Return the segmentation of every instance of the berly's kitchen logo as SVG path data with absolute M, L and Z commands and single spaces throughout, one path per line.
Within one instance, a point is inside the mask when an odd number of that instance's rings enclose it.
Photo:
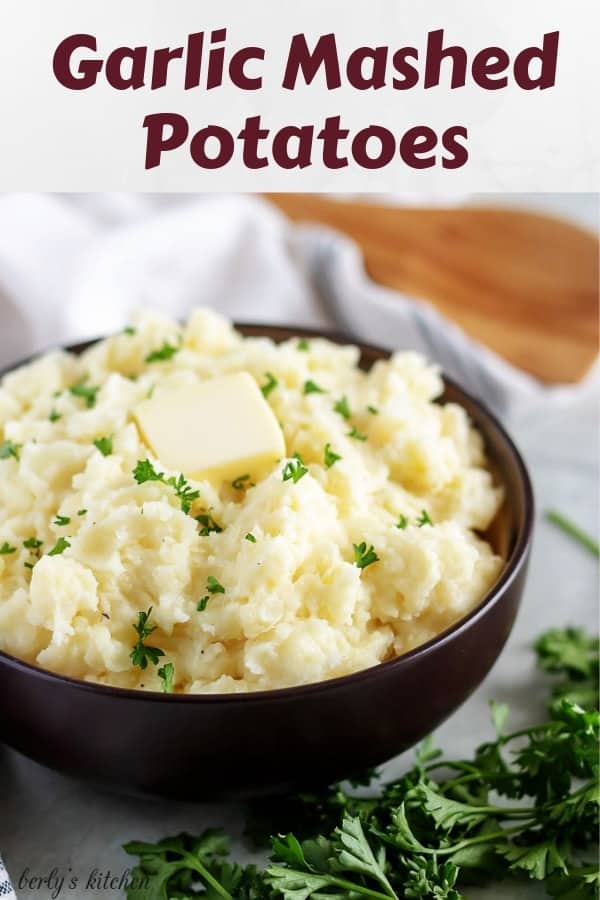
M 46 872 L 37 872 L 28 867 L 22 872 L 16 883 L 17 890 L 27 890 L 31 892 L 45 892 L 44 896 L 48 896 L 53 900 L 66 896 L 71 891 L 77 890 L 79 895 L 84 891 L 102 891 L 105 895 L 111 892 L 118 893 L 130 888 L 143 889 L 148 887 L 148 878 L 134 875 L 130 869 L 119 872 L 94 868 L 85 874 L 75 873 L 71 867 L 62 868 L 55 867 Z

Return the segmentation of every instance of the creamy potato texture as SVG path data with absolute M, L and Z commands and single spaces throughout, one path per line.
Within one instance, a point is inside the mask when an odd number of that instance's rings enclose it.
M 221 316 L 199 309 L 184 328 L 156 314 L 140 314 L 132 329 L 95 345 L 81 356 L 54 352 L 6 376 L 0 388 L 0 649 L 32 663 L 72 677 L 129 688 L 164 689 L 158 670 L 171 662 L 175 692 L 230 692 L 269 689 L 327 679 L 372 666 L 428 640 L 472 609 L 496 580 L 503 562 L 478 534 L 488 527 L 503 498 L 487 467 L 480 438 L 461 407 L 432 403 L 443 389 L 438 371 L 414 353 L 398 353 L 365 373 L 358 368 L 358 349 L 317 339 L 276 344 L 265 338 L 244 338 Z M 227 373 L 249 372 L 262 387 L 285 435 L 286 456 L 256 481 L 243 471 L 234 484 L 189 480 L 187 487 L 196 497 L 188 508 L 169 479 L 181 473 L 166 470 L 143 443 L 131 411 L 157 388 L 173 389 Z M 164 656 L 143 669 L 131 660 L 139 613 L 151 610 L 146 645 L 162 649 Z M 136 466 L 147 459 L 160 480 L 136 481 Z

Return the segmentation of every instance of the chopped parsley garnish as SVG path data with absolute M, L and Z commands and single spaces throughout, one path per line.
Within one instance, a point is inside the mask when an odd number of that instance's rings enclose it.
M 33 550 L 37 550 L 43 545 L 43 541 L 33 537 L 23 541 L 23 547 L 27 549 Z
M 58 540 L 54 547 L 47 555 L 52 556 L 60 555 L 67 549 L 71 547 L 69 541 L 62 537 L 58 539 Z
M 9 440 L 5 440 L 0 446 L 0 459 L 7 459 L 12 457 L 18 461 L 20 452 L 22 445 L 14 443 Z
M 249 487 L 254 486 L 251 481 L 251 474 L 245 474 L 237 477 L 232 483 L 232 487 L 236 490 L 245 490 Z
M 207 590 L 210 594 L 225 593 L 225 589 L 223 585 L 221 585 L 217 578 L 211 575 L 207 579 Z
M 200 612 L 203 612 L 206 608 L 210 599 L 210 595 L 205 595 L 198 601 L 196 609 Z
M 151 626 L 148 624 L 153 609 L 151 606 L 147 612 L 140 611 L 138 614 L 138 622 L 132 625 L 138 637 L 138 638 L 130 654 L 130 658 L 134 665 L 138 666 L 142 669 L 146 669 L 149 662 L 157 665 L 160 658 L 165 655 L 164 651 L 156 647 L 146 645 L 144 641 L 148 637 L 156 630 L 157 626 Z
M 374 549 L 373 545 L 367 548 L 367 545 L 364 541 L 359 544 L 353 544 L 354 556 L 354 562 L 358 568 L 363 569 L 379 560 L 378 556 Z
M 347 398 L 348 397 L 344 396 L 334 404 L 334 411 L 343 417 L 344 419 L 349 420 L 351 417 L 351 413 L 348 402 Z
M 279 382 L 272 373 L 266 371 L 265 376 L 267 379 L 266 383 L 261 386 L 261 390 L 264 397 L 267 398 L 272 391 L 277 387 Z
M 94 445 L 99 451 L 102 455 L 106 457 L 110 456 L 113 452 L 113 436 L 106 436 L 98 439 L 94 440 Z
M 0 546 L 0 555 L 6 555 L 13 554 L 17 552 L 17 548 L 12 546 L 6 541 Z
M 126 326 L 123 330 L 123 334 L 126 335 L 130 336 L 134 336 L 137 332 L 136 328 L 135 328 L 131 326 Z
M 86 408 L 92 408 L 95 406 L 98 392 L 100 391 L 100 386 L 92 386 L 87 384 L 88 376 L 84 376 L 80 381 L 70 387 L 69 390 L 72 395 L 84 399 L 86 402 Z
M 597 689 L 584 704 L 576 705 L 563 698 L 553 699 L 547 719 L 512 733 L 506 732 L 507 705 L 491 703 L 496 735 L 461 759 L 448 758 L 427 738 L 417 750 L 415 763 L 392 782 L 371 785 L 367 796 L 356 788 L 367 785 L 378 773 L 369 771 L 365 778 L 259 803 L 246 826 L 254 840 L 271 847 L 270 862 L 262 866 L 240 864 L 230 857 L 229 840 L 225 832 L 209 829 L 199 836 L 180 834 L 155 843 L 134 841 L 124 846 L 127 853 L 140 859 L 132 873 L 138 884 L 127 889 L 128 900 L 155 900 L 160 897 L 189 896 L 191 884 L 199 886 L 193 893 L 220 900 L 271 898 L 281 900 L 402 900 L 465 900 L 474 885 L 487 884 L 489 898 L 499 895 L 494 885 L 505 879 L 505 896 L 520 897 L 530 891 L 564 900 L 594 900 L 600 881 L 597 860 L 599 714 L 597 708 L 598 638 L 586 636 L 585 679 Z M 574 687 L 579 684 L 568 660 L 580 656 L 580 638 L 559 632 L 551 635 L 552 669 Z M 537 646 L 543 665 L 545 651 L 546 635 Z
M 35 564 L 27 561 L 23 564 L 25 568 L 29 569 L 33 569 Z
M 252 543 L 256 543 L 257 541 L 256 537 L 250 532 L 245 535 L 245 540 L 250 542 Z
M 347 434 L 347 436 L 352 438 L 363 442 L 367 440 L 367 435 L 360 432 L 357 428 L 353 426 L 351 430 Z
M 53 407 L 49 415 L 49 421 L 53 423 L 61 419 L 62 415 L 57 412 Z
M 418 518 L 416 523 L 418 527 L 423 527 L 424 525 L 428 525 L 432 526 L 433 522 L 428 513 L 424 508 Z
M 374 406 L 368 404 L 367 408 L 368 412 L 374 415 L 380 414 L 379 413 L 379 409 Z
M 302 459 L 299 454 L 295 454 L 293 459 L 286 464 L 282 473 L 283 481 L 293 480 L 296 484 L 302 477 L 308 473 L 308 470 L 304 464 Z
M 312 380 L 308 380 L 304 383 L 303 392 L 306 395 L 314 393 L 325 393 L 327 392 Z
M 342 456 L 334 452 L 331 448 L 331 443 L 326 443 L 324 450 L 324 464 L 327 469 L 331 468 L 336 462 L 342 459 Z
M 181 503 L 181 508 L 184 513 L 188 514 L 194 501 L 200 497 L 200 491 L 192 489 L 189 483 L 182 474 L 166 478 L 164 473 L 156 471 L 149 459 L 138 461 L 132 474 L 139 485 L 149 481 L 155 481 L 160 482 L 174 489 L 177 496 Z
M 546 519 L 572 538 L 596 556 L 600 557 L 600 547 L 597 541 L 560 513 L 556 511 L 551 510 L 546 512 Z
M 82 517 L 86 515 L 88 511 L 87 509 L 80 509 L 77 513 L 78 517 Z
M 181 342 L 176 345 L 171 344 L 167 341 L 164 341 L 161 347 L 149 353 L 144 360 L 145 363 L 150 363 L 162 361 L 169 361 L 180 351 L 182 344 Z
M 202 536 L 207 536 L 211 533 L 221 533 L 223 529 L 214 519 L 211 514 L 205 513 L 207 514 L 202 514 L 195 517 L 196 521 L 202 526 L 198 533 Z
M 173 663 L 167 663 L 159 669 L 157 673 L 162 682 L 162 689 L 164 693 L 173 693 L 173 686 L 174 674 L 175 672 Z
M 63 527 L 69 524 L 71 520 L 70 517 L 63 516 L 61 515 L 57 515 L 53 523 L 55 525 L 59 527 Z
M 298 351 L 305 352 L 310 351 L 310 344 L 308 340 L 303 338 L 303 339 L 298 340 L 296 347 Z
M 408 527 L 409 521 L 408 517 L 402 514 L 401 514 L 396 524 L 396 528 L 404 530 Z

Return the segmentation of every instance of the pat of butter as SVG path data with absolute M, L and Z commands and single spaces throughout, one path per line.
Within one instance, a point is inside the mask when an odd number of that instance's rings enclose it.
M 248 475 L 256 480 L 285 455 L 285 442 L 279 423 L 256 382 L 248 372 L 242 372 L 223 376 L 180 388 L 157 390 L 153 396 L 135 408 L 133 413 L 144 440 L 157 458 L 165 467 L 195 479 L 207 479 L 218 482 Z

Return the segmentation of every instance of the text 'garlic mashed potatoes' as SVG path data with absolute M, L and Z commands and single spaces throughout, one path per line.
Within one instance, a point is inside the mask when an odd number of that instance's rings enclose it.
M 221 316 L 199 309 L 184 329 L 160 315 L 141 314 L 130 330 L 97 344 L 80 356 L 53 352 L 5 377 L 0 388 L 0 650 L 67 676 L 130 688 L 184 692 L 226 692 L 268 689 L 323 680 L 372 666 L 428 640 L 473 608 L 496 580 L 503 562 L 476 533 L 486 529 L 503 499 L 486 466 L 481 439 L 461 407 L 432 403 L 443 389 L 437 370 L 414 353 L 399 353 L 363 372 L 358 368 L 359 350 L 320 339 L 292 340 L 278 345 L 266 338 L 244 338 Z M 166 471 L 142 440 L 131 411 L 153 392 L 243 370 L 255 377 L 285 434 L 286 457 L 255 482 L 243 471 L 235 482 L 177 481 L 180 472 Z M 142 480 L 139 465 L 147 462 L 155 480 Z M 145 626 L 139 615 L 152 609 Z

